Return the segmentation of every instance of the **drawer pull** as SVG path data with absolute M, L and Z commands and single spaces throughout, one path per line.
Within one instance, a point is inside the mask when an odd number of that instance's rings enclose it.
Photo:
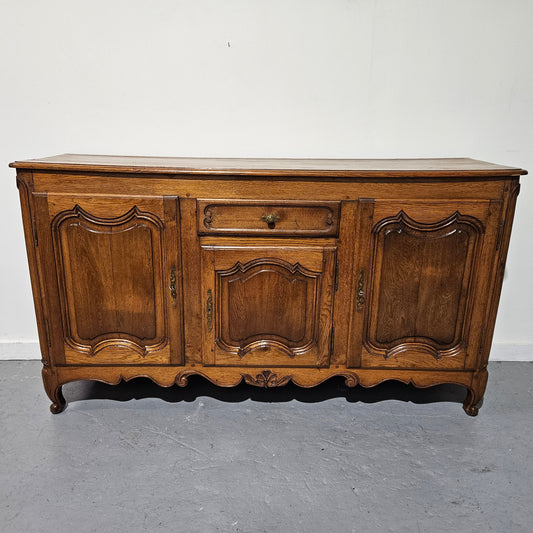
M 269 214 L 267 215 L 263 215 L 262 218 L 267 224 L 270 229 L 274 229 L 275 227 L 275 223 L 280 220 L 280 216 L 273 214 Z

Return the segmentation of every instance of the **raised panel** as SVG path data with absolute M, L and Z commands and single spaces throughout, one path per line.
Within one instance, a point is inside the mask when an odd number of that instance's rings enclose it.
M 419 222 L 401 211 L 395 215 L 381 220 L 372 229 L 372 261 L 370 271 L 367 321 L 364 342 L 364 346 L 368 353 L 386 360 L 392 359 L 391 364 L 427 365 L 433 364 L 445 357 L 454 357 L 456 361 L 449 364 L 463 366 L 468 344 L 470 317 L 476 280 L 476 271 L 484 225 L 476 218 L 456 212 L 443 219 L 433 222 Z M 379 361 L 367 357 L 365 362 L 379 365 Z
M 220 336 L 216 342 L 227 351 L 236 351 L 240 358 L 256 348 L 272 347 L 285 351 L 289 357 L 307 351 L 313 344 L 317 322 L 317 311 L 316 307 L 321 273 L 309 271 L 297 264 L 293 265 L 282 260 L 268 259 L 260 259 L 244 264 L 238 263 L 230 271 L 217 271 L 217 285 L 220 296 L 219 305 Z
M 136 205 L 120 216 L 107 218 L 96 216 L 77 205 L 73 209 L 59 212 L 52 222 L 53 243 L 56 257 L 57 275 L 65 341 L 66 362 L 82 362 L 80 354 L 91 357 L 95 363 L 118 357 L 122 360 L 141 360 L 152 353 L 161 351 L 168 343 L 166 331 L 164 290 L 163 286 L 164 262 L 163 223 L 155 214 L 141 211 Z
M 117 332 L 144 341 L 156 338 L 156 294 L 152 237 L 151 229 L 147 226 L 133 225 L 126 225 L 114 232 L 99 231 L 78 222 L 71 222 L 63 225 L 60 229 L 61 248 L 64 257 L 69 257 L 64 263 L 64 273 L 67 280 L 71 330 L 79 339 L 93 340 L 101 336 L 112 335 Z

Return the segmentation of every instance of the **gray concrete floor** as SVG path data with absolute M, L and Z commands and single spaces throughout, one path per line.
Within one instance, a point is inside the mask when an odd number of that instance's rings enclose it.
M 90 382 L 71 383 L 63 387 L 69 406 L 63 414 L 51 416 L 41 382 L 39 362 L 0 361 L 1 434 L 0 439 L 0 531 L 4 532 L 134 532 L 142 531 L 213 532 L 533 532 L 532 478 L 533 406 L 533 363 L 491 363 L 485 402 L 477 418 L 468 417 L 462 410 L 463 389 L 451 385 L 419 390 L 393 382 L 369 390 L 344 388 L 342 380 L 333 380 L 310 391 L 291 386 L 267 391 L 243 385 L 233 390 L 215 388 L 201 379 L 191 378 L 188 388 L 161 389 L 147 380 L 137 380 L 114 387 Z

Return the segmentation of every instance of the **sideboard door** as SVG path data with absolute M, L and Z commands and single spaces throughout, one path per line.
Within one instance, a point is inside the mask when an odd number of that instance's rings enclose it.
M 202 238 L 202 301 L 204 312 L 202 331 L 204 364 L 222 366 L 280 366 L 319 367 L 328 366 L 332 347 L 332 326 L 336 249 L 335 245 L 313 244 L 291 244 L 285 241 L 259 243 L 258 240 Z
M 48 324 L 51 347 L 55 354 L 55 361 L 78 365 L 95 364 L 158 364 L 181 363 L 182 355 L 180 266 L 177 199 L 172 197 L 146 198 L 70 196 L 58 195 L 35 196 L 40 257 L 46 262 L 45 280 L 49 303 Z
M 473 366 L 479 353 L 493 266 L 492 258 L 496 244 L 498 222 L 501 209 L 500 202 L 478 201 L 420 201 L 413 200 L 399 202 L 375 200 L 365 226 L 361 230 L 368 250 L 354 269 L 354 324 L 361 323 L 360 365 L 369 368 L 438 368 L 461 369 Z M 349 357 L 349 366 L 355 366 Z

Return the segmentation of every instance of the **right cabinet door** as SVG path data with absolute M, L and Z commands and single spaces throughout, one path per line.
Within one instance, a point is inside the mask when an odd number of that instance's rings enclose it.
M 478 201 L 451 202 L 447 201 L 376 201 L 372 203 L 366 222 L 360 226 L 362 241 L 366 243 L 366 257 L 355 271 L 355 294 L 354 314 L 360 322 L 362 336 L 360 365 L 364 367 L 427 368 L 461 369 L 475 366 L 482 339 L 487 297 L 490 287 L 494 251 L 497 244 L 498 223 L 501 207 L 500 202 Z

